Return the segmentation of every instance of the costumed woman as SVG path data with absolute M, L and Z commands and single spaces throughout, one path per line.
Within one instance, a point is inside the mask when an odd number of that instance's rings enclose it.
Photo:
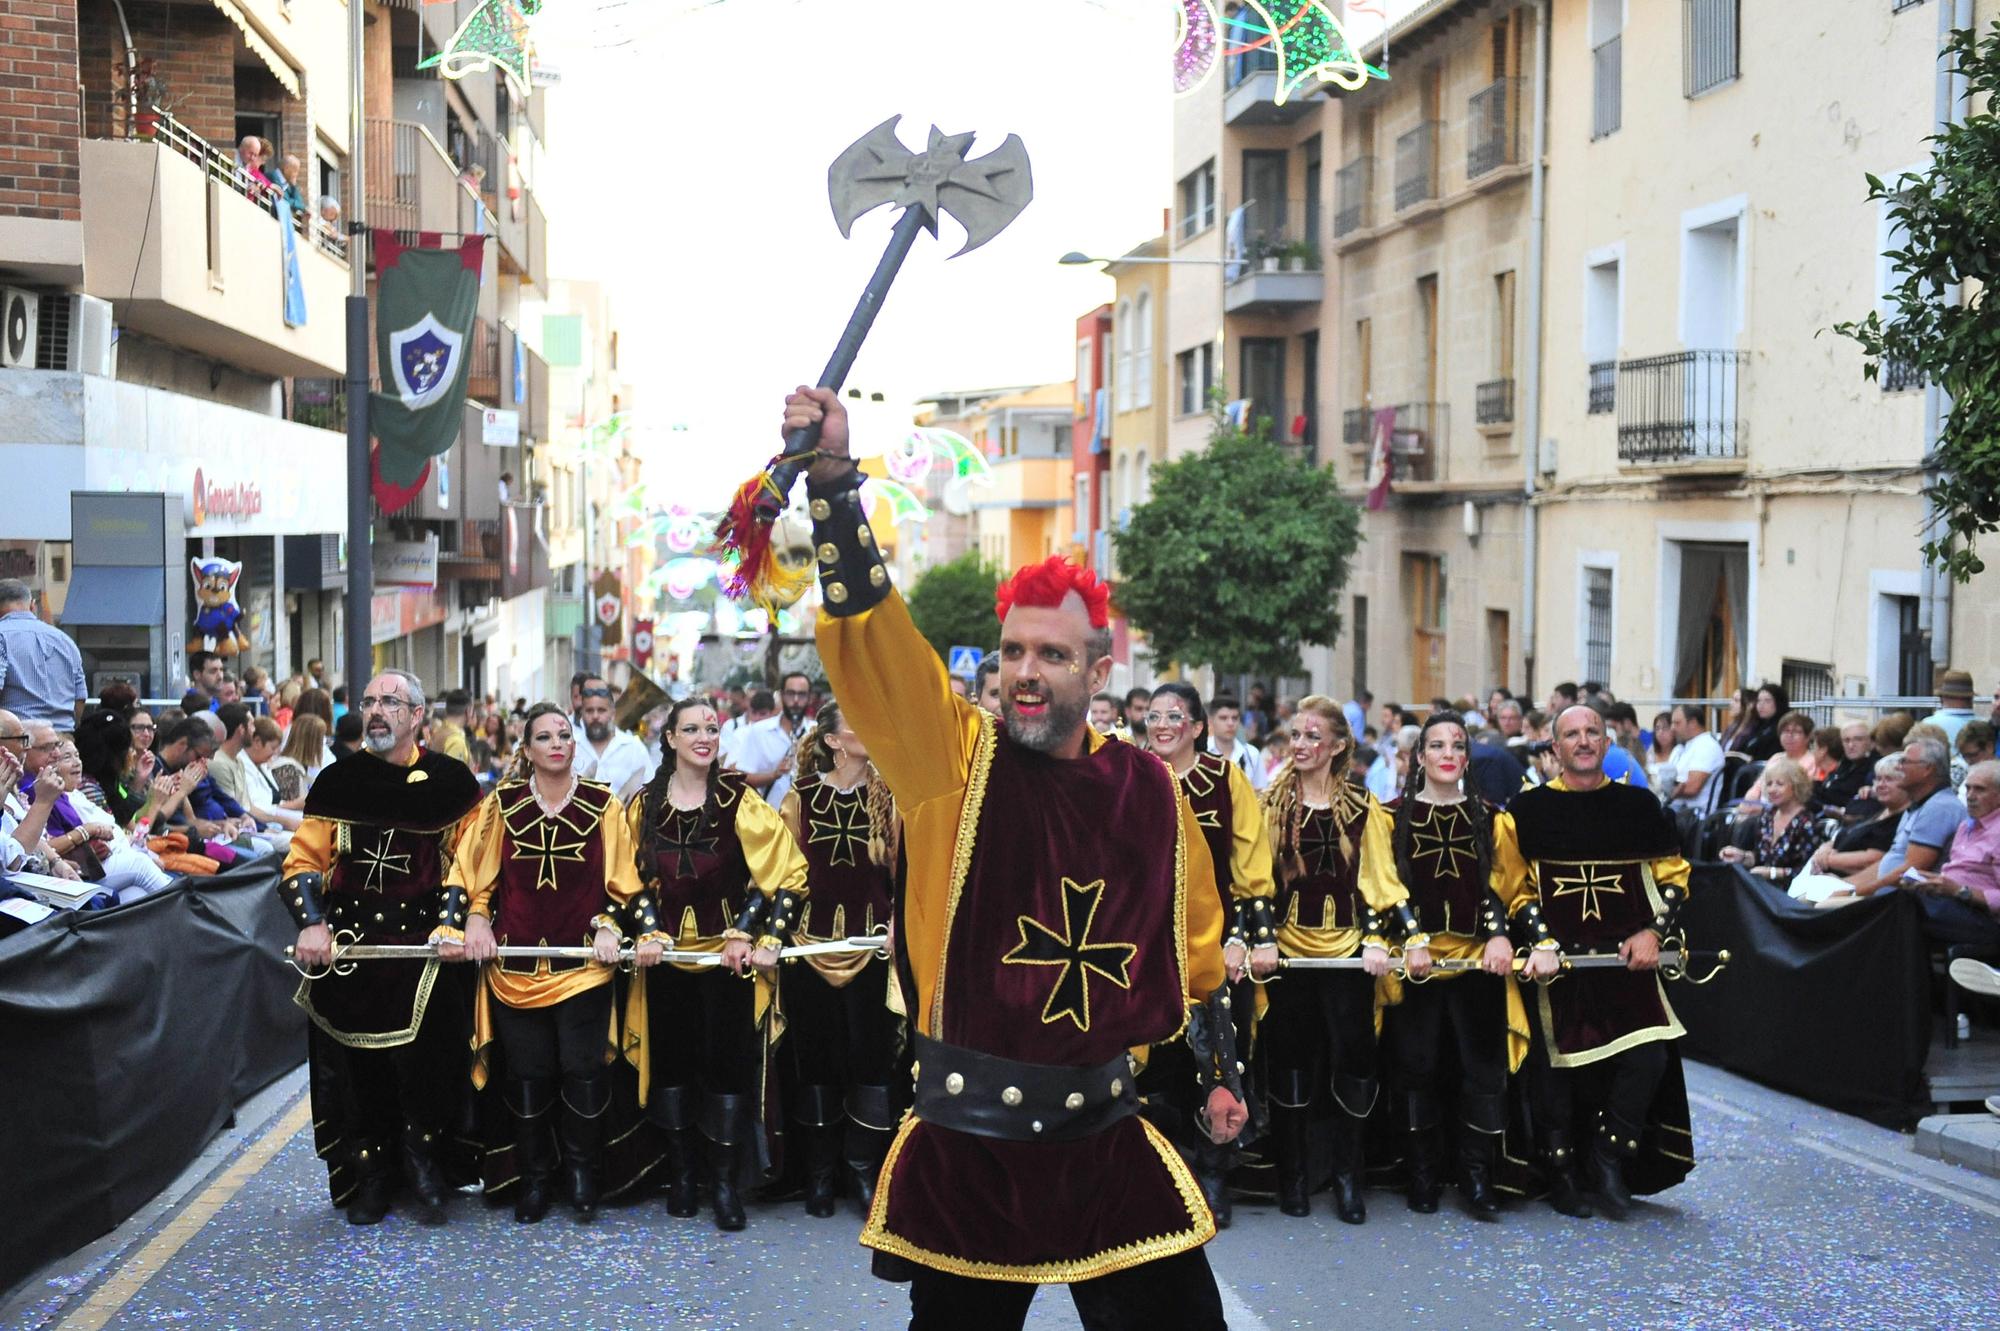
M 719 966 L 675 962 L 649 972 L 649 1009 L 664 1015 L 650 1059 L 650 1114 L 669 1132 L 668 1212 L 692 1217 L 697 1209 L 694 1137 L 697 1127 L 706 1141 L 713 1212 L 717 1228 L 734 1232 L 747 1224 L 738 1184 L 760 1129 L 764 1074 L 764 1016 L 775 991 L 771 976 L 779 951 L 797 925 L 806 890 L 807 863 L 779 817 L 738 772 L 719 769 L 720 723 L 714 708 L 696 696 L 674 702 L 664 723 L 662 761 L 630 811 L 639 872 L 646 885 L 645 908 L 654 911 L 674 950 L 721 954 Z
M 1363 969 L 1283 971 L 1268 987 L 1268 1008 L 1259 1038 L 1267 1053 L 1280 1210 L 1295 1217 L 1310 1214 L 1309 1128 L 1316 1091 L 1330 1085 L 1333 1098 L 1333 1184 L 1337 1216 L 1349 1225 L 1366 1222 L 1363 1180 L 1366 1124 L 1378 1094 L 1375 1010 L 1376 981 L 1390 972 L 1389 915 L 1408 900 L 1394 880 L 1364 873 L 1365 838 L 1377 807 L 1363 789 L 1348 780 L 1353 739 L 1339 704 L 1317 694 L 1300 701 L 1293 719 L 1291 756 L 1265 793 L 1264 802 L 1278 880 L 1276 933 L 1281 955 L 1290 958 L 1363 958 Z M 1408 961 L 1426 962 L 1422 936 L 1412 931 L 1405 944 Z
M 1457 1182 L 1471 1214 L 1482 1220 L 1498 1219 L 1496 1168 L 1506 1117 L 1507 1078 L 1527 1052 L 1526 1013 L 1512 978 L 1513 947 L 1507 935 L 1508 920 L 1529 895 L 1520 879 L 1500 870 L 1517 862 L 1512 818 L 1464 790 L 1470 759 L 1468 731 L 1460 714 L 1439 710 L 1427 717 L 1400 796 L 1383 812 L 1390 854 L 1380 854 L 1375 838 L 1364 844 L 1363 873 L 1373 882 L 1369 894 L 1383 899 L 1404 888 L 1410 898 L 1405 927 L 1428 939 L 1428 963 L 1409 959 L 1413 936 L 1403 936 L 1407 972 L 1399 1003 L 1386 1014 L 1386 1037 L 1394 1058 L 1409 1130 L 1407 1203 L 1412 1211 L 1432 1213 L 1439 1202 L 1442 1105 L 1439 1082 L 1440 1049 L 1450 1040 L 1462 1080 L 1457 1090 Z M 1477 961 L 1478 971 L 1431 971 L 1431 961 Z
M 1249 1062 L 1251 986 L 1243 982 L 1246 957 L 1251 975 L 1263 980 L 1278 969 L 1271 847 L 1257 792 L 1238 765 L 1202 748 L 1208 718 L 1200 694 L 1191 685 L 1172 681 L 1154 690 L 1144 723 L 1151 750 L 1172 769 L 1200 826 L 1211 861 L 1226 925 L 1224 955 L 1237 1020 L 1236 1047 L 1226 1055 L 1241 1065 Z M 1161 1127 L 1189 1159 L 1219 1227 L 1228 1227 L 1232 1213 L 1226 1179 L 1240 1152 L 1240 1141 L 1217 1145 L 1198 1125 L 1199 1098 L 1190 1054 L 1182 1041 L 1155 1046 L 1139 1087 L 1148 1107 L 1166 1110 Z
M 556 1125 L 569 1200 L 580 1220 L 590 1220 L 598 1204 L 606 1111 L 611 1102 L 611 1067 L 621 1048 L 613 1013 L 614 973 L 627 928 L 638 941 L 635 963 L 647 968 L 660 960 L 663 938 L 650 911 L 634 919 L 629 910 L 641 893 L 624 812 L 607 785 L 578 778 L 573 769 L 576 747 L 571 724 L 560 706 L 543 701 L 530 709 L 516 762 L 467 823 L 446 880 L 445 918 L 464 921 L 461 928 L 442 924 L 431 937 L 444 959 L 487 963 L 475 1010 L 475 1084 L 484 1084 L 487 1045 L 498 1038 L 506 1066 L 503 1099 L 513 1117 L 517 1178 L 515 1220 L 531 1224 L 546 1215 L 553 1164 L 547 1118 L 561 1101 Z M 497 946 L 592 946 L 594 961 L 496 958 Z M 634 1181 L 617 1179 L 613 1192 Z
M 805 1131 L 808 1168 L 807 1212 L 821 1218 L 835 1213 L 843 1157 L 850 1191 L 866 1211 L 900 1113 L 891 1096 L 900 1039 L 899 1018 L 888 1006 L 890 967 L 885 956 L 860 954 L 811 958 L 784 968 L 783 1003 L 794 1075 L 793 1118 Z M 832 941 L 871 933 L 890 924 L 900 826 L 891 793 L 836 703 L 828 702 L 818 712 L 815 726 L 801 744 L 796 779 L 780 810 L 808 862 L 809 898 L 798 915 L 797 928 L 804 941 Z

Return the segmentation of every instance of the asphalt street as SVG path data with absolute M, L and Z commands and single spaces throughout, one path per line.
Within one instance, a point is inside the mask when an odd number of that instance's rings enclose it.
M 1448 1205 L 1436 1216 L 1411 1215 L 1396 1195 L 1372 1192 L 1367 1226 L 1343 1227 L 1324 1204 L 1306 1221 L 1247 1204 L 1209 1250 L 1235 1331 L 1300 1327 L 1932 1328 L 2000 1326 L 2000 1183 L 1914 1155 L 1909 1138 L 1692 1064 L 1687 1073 L 1700 1163 L 1689 1181 L 1623 1222 L 1566 1220 L 1539 1204 L 1513 1204 L 1500 1225 L 1481 1225 Z M 795 1204 L 754 1211 L 746 1233 L 722 1235 L 704 1219 L 673 1220 L 657 1201 L 610 1208 L 586 1228 L 559 1212 L 530 1228 L 469 1195 L 455 1202 L 448 1226 L 425 1230 L 398 1213 L 375 1229 L 353 1230 L 326 1204 L 322 1171 L 311 1151 L 299 1076 L 274 1086 L 175 1188 L 117 1233 L 16 1290 L 0 1308 L 0 1326 L 28 1331 L 197 1326 L 206 1331 L 349 1331 L 353 1328 L 813 1327 L 888 1331 L 906 1324 L 904 1290 L 870 1278 L 855 1216 L 812 1220 Z M 1076 1327 L 1076 1317 L 1061 1289 L 1038 1295 L 1030 1327 Z

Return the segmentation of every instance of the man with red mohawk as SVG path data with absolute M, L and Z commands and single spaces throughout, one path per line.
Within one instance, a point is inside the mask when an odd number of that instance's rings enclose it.
M 1223 1328 L 1220 1297 L 1201 1248 L 1216 1231 L 1198 1184 L 1168 1141 L 1141 1118 L 1128 1051 L 1185 1035 L 1195 1054 L 1211 1135 L 1230 1141 L 1245 1123 L 1222 952 L 1224 922 L 1205 841 L 1172 773 L 1160 759 L 1088 728 L 1088 701 L 1109 679 L 1108 589 L 1088 570 L 1058 557 L 1022 568 L 999 587 L 1001 717 L 959 700 L 888 578 L 856 492 L 862 478 L 848 454 L 848 419 L 835 393 L 802 387 L 787 399 L 785 431 L 817 424 L 821 440 L 807 482 L 824 603 L 817 644 L 835 693 L 904 812 L 908 878 L 896 910 L 897 970 L 916 1033 L 915 1107 L 890 1146 L 861 1242 L 876 1250 L 877 1274 L 912 1281 L 912 1328 L 1021 1327 L 1037 1285 L 1066 1282 L 1085 1327 Z

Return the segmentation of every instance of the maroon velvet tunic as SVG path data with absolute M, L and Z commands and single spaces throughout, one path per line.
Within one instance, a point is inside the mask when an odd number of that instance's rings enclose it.
M 1212 859 L 1217 891 L 1226 916 L 1233 908 L 1231 892 L 1233 884 L 1233 804 L 1228 776 L 1229 761 L 1219 755 L 1203 752 L 1198 755 L 1195 765 L 1178 780 L 1194 812 Z
M 1079 760 L 1055 760 L 1021 747 L 983 725 L 961 824 L 959 872 L 947 906 L 946 939 L 929 1024 L 944 1043 L 1026 1063 L 1088 1069 L 1177 1035 L 1185 1016 L 1186 852 L 1173 775 L 1159 759 L 1125 743 L 1109 742 Z M 936 1268 L 974 1277 L 1047 1282 L 1092 1278 L 1197 1246 L 1213 1234 L 1213 1222 L 1194 1182 L 1172 1147 L 1135 1115 L 1097 1134 L 1072 1141 L 1014 1141 L 962 1132 L 912 1118 L 891 1149 L 863 1242 Z
M 609 787 L 593 782 L 578 782 L 572 800 L 553 817 L 544 812 L 528 782 L 497 790 L 505 832 L 498 879 L 491 902 L 494 936 L 501 945 L 544 946 L 590 945 L 596 934 L 590 922 L 613 907 L 604 887 L 606 870 L 600 824 L 612 799 Z M 518 968 L 532 972 L 537 964 L 529 961 Z
M 818 775 L 810 775 L 795 786 L 802 831 L 801 848 L 808 865 L 809 896 L 799 916 L 799 933 L 810 938 L 829 939 L 867 934 L 890 920 L 893 869 L 872 862 L 868 848 L 872 830 L 865 784 L 849 791 L 839 791 Z
M 1363 918 L 1359 881 L 1360 849 L 1369 814 L 1366 798 L 1357 798 L 1330 808 L 1303 809 L 1297 848 L 1304 872 L 1295 874 L 1283 855 L 1276 865 L 1279 881 L 1275 910 L 1279 921 L 1311 931 L 1350 930 L 1362 928 Z M 1342 853 L 1343 833 L 1349 852 Z
M 1475 829 L 1462 804 L 1440 804 L 1418 799 L 1411 804 L 1411 841 L 1407 876 L 1401 876 L 1423 932 L 1475 937 L 1488 886 L 1486 876 L 1482 875 Z M 1400 797 L 1384 807 L 1394 820 L 1406 801 Z
M 647 812 L 654 822 L 651 863 L 640 866 L 655 882 L 662 931 L 680 939 L 716 939 L 732 927 L 746 904 L 750 875 L 736 825 L 737 806 L 747 786 L 743 775 L 735 772 L 719 773 L 717 795 L 702 810 L 679 810 L 663 798 Z

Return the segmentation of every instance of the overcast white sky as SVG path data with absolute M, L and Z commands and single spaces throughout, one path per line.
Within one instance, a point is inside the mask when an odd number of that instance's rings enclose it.
M 1099 270 L 1058 266 L 1062 253 L 1118 254 L 1158 233 L 1170 195 L 1169 0 L 646 0 L 553 0 L 537 21 L 543 51 L 562 71 L 550 98 L 549 148 L 543 171 L 555 275 L 604 280 L 618 302 L 625 372 L 639 383 L 639 407 L 659 442 L 649 497 L 711 507 L 773 451 L 785 392 L 817 376 L 882 249 L 894 217 L 886 208 L 864 217 L 843 242 L 827 206 L 826 169 L 839 152 L 889 115 L 902 112 L 904 142 L 919 147 L 933 120 L 948 132 L 979 131 L 974 156 L 1020 133 L 1032 159 L 1037 197 L 1012 227 L 982 249 L 946 264 L 962 240 L 946 222 L 945 244 L 919 241 L 848 383 L 910 399 L 941 388 L 1067 380 L 1073 374 L 1075 318 L 1112 294 Z

